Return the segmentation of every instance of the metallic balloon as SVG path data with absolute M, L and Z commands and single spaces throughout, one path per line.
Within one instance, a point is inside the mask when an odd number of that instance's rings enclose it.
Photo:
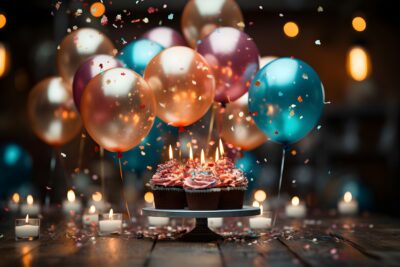
M 286 145 L 298 141 L 308 134 L 317 123 L 322 112 L 324 103 L 324 89 L 318 74 L 307 64 L 301 60 L 289 58 L 280 58 L 271 62 L 259 71 L 253 81 L 249 91 L 249 108 L 258 127 L 272 140 Z
M 232 27 L 243 30 L 244 26 L 244 22 L 242 13 L 237 3 L 233 0 L 190 0 L 186 5 L 183 12 L 181 24 L 182 26 L 182 31 L 189 45 L 194 48 L 197 46 L 198 42 L 217 28 L 225 26 Z
M 155 104 L 153 95 L 148 85 L 140 75 L 130 69 L 120 68 L 114 68 L 103 72 L 92 79 L 88 84 L 84 91 L 81 101 L 81 114 L 84 125 L 90 135 L 99 145 L 112 152 L 124 152 L 136 146 L 147 135 L 151 128 L 155 119 L 154 110 Z
M 88 59 L 82 63 L 76 72 L 74 77 L 73 84 L 73 96 L 76 107 L 80 112 L 80 104 L 82 95 L 85 88 L 87 84 L 92 78 L 106 70 L 117 67 L 122 67 L 122 63 L 113 57 L 109 55 L 97 55 Z
M 213 101 L 215 88 L 215 80 L 211 70 L 204 58 L 194 50 L 187 47 L 177 46 L 166 49 L 160 53 L 150 61 L 145 71 L 144 76 L 155 95 L 157 103 L 157 116 L 165 122 L 174 126 L 186 126 L 192 124 L 203 116 L 210 107 Z
M 157 43 L 147 39 L 141 39 L 130 42 L 123 48 L 117 58 L 124 63 L 124 67 L 129 68 L 142 75 L 147 65 L 151 59 L 164 49 L 164 47 Z
M 267 141 L 267 137 L 257 126 L 249 113 L 248 108 L 248 95 L 247 93 L 234 102 L 227 104 L 225 108 L 221 108 L 218 115 L 220 116 L 217 121 L 222 139 L 227 143 L 232 145 L 237 148 L 244 150 L 251 150 L 259 146 Z
M 102 33 L 93 28 L 82 28 L 67 35 L 62 41 L 57 52 L 57 65 L 59 73 L 64 80 L 71 84 L 76 71 L 79 67 L 81 63 L 90 57 L 97 54 L 103 54 L 114 55 L 114 46 L 110 40 Z
M 253 40 L 246 34 L 234 28 L 228 27 L 222 27 L 215 30 L 201 41 L 196 50 L 204 56 L 212 69 L 216 80 L 216 90 L 215 101 L 225 103 L 234 101 L 247 92 L 251 82 L 259 68 L 259 55 L 257 47 Z
M 30 93 L 28 100 L 28 116 L 34 132 L 37 136 L 49 145 L 58 146 L 65 144 L 77 135 L 81 128 L 81 121 L 73 101 L 71 89 L 67 83 L 59 77 L 51 77 L 40 82 L 34 87 Z
M 171 28 L 163 26 L 159 27 L 158 27 L 151 29 L 142 35 L 142 38 L 145 38 L 150 40 L 159 44 L 165 48 L 168 48 L 174 46 L 186 46 L 187 44 L 179 32 Z

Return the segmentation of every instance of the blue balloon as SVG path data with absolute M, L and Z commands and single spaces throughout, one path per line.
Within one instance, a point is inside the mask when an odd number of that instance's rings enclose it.
M 307 64 L 301 60 L 289 58 L 280 58 L 269 63 L 257 72 L 249 90 L 249 110 L 252 114 L 257 126 L 273 141 L 287 145 L 295 142 L 301 139 L 309 133 L 317 123 L 322 112 L 324 104 L 324 88 L 318 74 Z
M 139 39 L 134 41 L 133 41 L 128 44 L 124 47 L 120 53 L 117 58 L 123 63 L 125 67 L 129 68 L 142 75 L 143 75 L 145 69 L 150 60 L 165 48 L 157 43 L 147 39 Z

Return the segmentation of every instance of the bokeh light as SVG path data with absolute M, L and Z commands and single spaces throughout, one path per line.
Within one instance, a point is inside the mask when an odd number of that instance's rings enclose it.
M 0 29 L 4 28 L 7 22 L 7 19 L 5 15 L 4 14 L 0 14 Z
M 355 46 L 350 49 L 347 56 L 347 70 L 352 79 L 353 79 L 357 81 L 362 81 L 366 79 L 371 72 L 372 67 L 370 57 L 368 53 L 364 48 L 359 46 Z
M 353 29 L 359 32 L 361 32 L 365 30 L 367 25 L 366 26 L 366 22 L 364 18 L 359 16 L 353 18 L 352 23 Z
M 92 4 L 90 8 L 90 13 L 95 17 L 101 17 L 105 12 L 105 7 L 103 3 L 99 2 L 96 2 Z
M 152 192 L 146 192 L 144 196 L 144 198 L 145 202 L 150 204 L 154 202 L 154 196 Z
M 254 199 L 259 202 L 262 202 L 266 200 L 267 196 L 266 192 L 262 190 L 257 190 L 254 194 Z
M 9 52 L 7 48 L 4 44 L 0 42 L 0 78 L 6 75 L 9 68 Z
M 298 25 L 294 22 L 289 22 L 285 23 L 285 24 L 283 28 L 283 32 L 284 30 L 285 35 L 291 38 L 292 38 L 296 37 L 299 33 L 299 29 Z

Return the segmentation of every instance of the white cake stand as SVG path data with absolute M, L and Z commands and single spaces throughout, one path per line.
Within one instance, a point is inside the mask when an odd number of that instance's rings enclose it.
M 147 207 L 142 209 L 143 215 L 160 217 L 181 218 L 196 218 L 196 224 L 193 230 L 178 239 L 184 241 L 203 242 L 208 242 L 213 241 L 224 238 L 222 236 L 214 232 L 208 228 L 208 222 L 207 218 L 220 217 L 235 217 L 254 216 L 260 214 L 260 208 L 256 207 L 244 206 L 242 209 L 218 210 L 199 210 L 177 209 L 159 209 Z

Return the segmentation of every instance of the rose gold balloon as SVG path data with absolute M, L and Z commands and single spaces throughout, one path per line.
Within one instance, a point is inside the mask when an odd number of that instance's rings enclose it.
M 183 12 L 181 26 L 182 24 L 182 31 L 190 46 L 194 48 L 197 46 L 197 42 L 216 29 L 216 28 L 224 26 L 232 27 L 243 30 L 244 26 L 243 17 L 240 9 L 236 2 L 232 0 L 190 0 L 186 5 Z
M 226 105 L 225 109 L 220 109 L 219 117 L 217 121 L 219 126 L 221 136 L 224 141 L 234 146 L 243 150 L 251 150 L 259 146 L 267 141 L 267 136 L 257 127 L 248 110 L 248 93 L 247 93 L 241 97 L 237 100 Z
M 78 134 L 81 128 L 81 121 L 73 101 L 71 89 L 69 85 L 59 77 L 51 77 L 40 82 L 34 87 L 30 93 L 28 100 L 28 116 L 34 132 L 41 139 L 49 145 L 58 146 L 65 144 Z
M 144 77 L 154 93 L 156 99 L 157 105 L 156 113 L 158 117 L 168 124 L 175 126 L 186 126 L 192 124 L 203 116 L 207 111 L 213 102 L 215 91 L 215 80 L 211 70 L 204 58 L 194 50 L 187 47 L 180 46 L 176 46 L 164 50 L 150 61 L 145 70 Z
M 71 84 L 73 80 L 74 75 L 81 63 L 90 57 L 97 54 L 104 54 L 113 55 L 114 50 L 114 46 L 110 40 L 102 33 L 93 28 L 82 28 L 69 34 L 62 40 L 57 53 L 57 65 L 59 73 L 64 80 Z
M 112 152 L 123 152 L 128 150 L 139 144 L 142 139 L 146 137 L 152 126 L 155 118 L 154 112 L 155 106 L 154 96 L 145 80 L 138 74 L 130 69 L 122 68 L 115 68 L 107 70 L 90 80 L 83 93 L 81 101 L 81 114 L 84 125 L 90 135 L 99 145 Z

